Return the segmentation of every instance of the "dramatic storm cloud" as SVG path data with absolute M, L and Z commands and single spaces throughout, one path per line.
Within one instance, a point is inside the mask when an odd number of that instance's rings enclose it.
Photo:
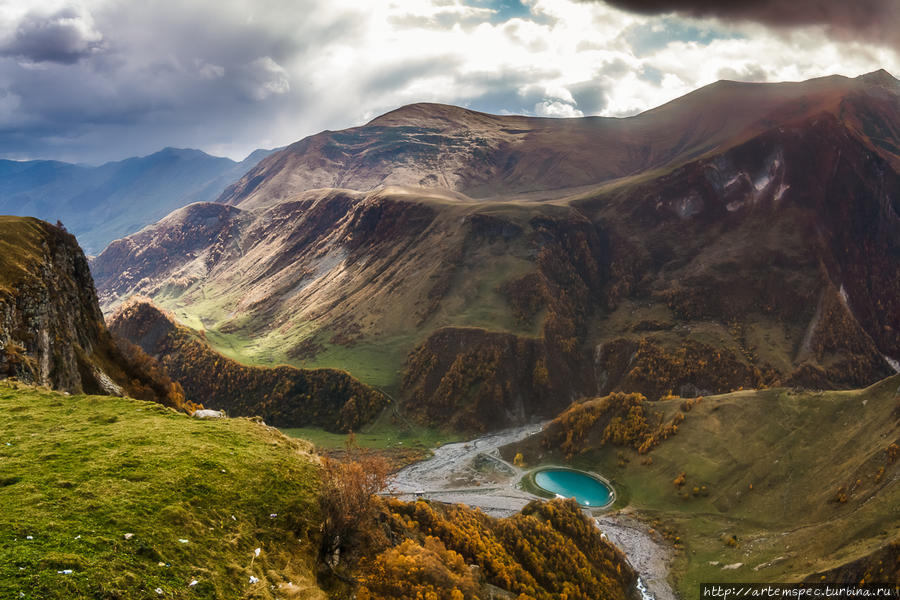
M 255 148 L 281 146 L 320 130 L 353 126 L 406 103 L 426 101 L 453 103 L 485 111 L 562 117 L 588 115 L 629 116 L 721 78 L 760 81 L 795 80 L 836 73 L 853 76 L 880 68 L 899 71 L 895 39 L 896 1 L 742 2 L 617 0 L 613 3 L 573 0 L 313 0 L 157 0 L 153 2 L 123 2 L 115 0 L 0 0 L 0 158 L 44 158 L 96 162 L 152 152 L 164 146 L 194 147 L 238 158 Z
M 715 17 L 728 20 L 742 20 L 755 21 L 776 28 L 788 28 L 807 25 L 825 25 L 833 33 L 851 38 L 868 38 L 873 35 L 877 40 L 893 43 L 900 41 L 900 4 L 895 0 L 732 0 L 725 2 L 718 0 L 609 0 L 609 4 L 631 11 L 644 14 L 661 14 L 675 12 L 692 17 Z

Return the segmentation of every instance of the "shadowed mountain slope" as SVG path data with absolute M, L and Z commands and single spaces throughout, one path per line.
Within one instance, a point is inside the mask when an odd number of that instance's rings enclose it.
M 362 384 L 344 372 L 331 369 L 303 370 L 288 366 L 281 366 L 273 368 L 244 366 L 210 349 L 202 336 L 175 322 L 152 304 L 136 301 L 120 308 L 110 319 L 109 327 L 114 334 L 133 341 L 165 367 L 167 373 L 181 383 L 189 397 L 202 398 L 205 406 L 211 409 L 226 410 L 229 416 L 260 416 L 268 423 L 280 427 L 318 426 L 330 431 L 355 431 L 376 417 L 389 402 L 385 395 Z
M 363 128 L 318 134 L 270 156 L 222 198 L 232 204 L 194 204 L 111 246 L 91 264 L 106 309 L 135 293 L 151 296 L 228 356 L 251 362 L 337 367 L 398 394 L 411 413 L 423 421 L 469 429 L 496 427 L 555 414 L 576 398 L 620 390 L 641 392 L 654 400 L 670 392 L 693 395 L 778 384 L 823 388 L 863 386 L 891 374 L 900 355 L 900 184 L 897 157 L 900 85 L 885 73 L 854 78 L 832 77 L 793 84 L 717 83 L 631 119 L 535 119 L 486 115 L 452 107 L 415 105 L 384 115 Z

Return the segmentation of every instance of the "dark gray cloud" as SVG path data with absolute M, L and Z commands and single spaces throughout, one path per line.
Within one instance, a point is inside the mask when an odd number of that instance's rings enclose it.
M 628 11 L 644 14 L 678 13 L 690 17 L 712 17 L 735 21 L 753 21 L 777 28 L 788 28 L 807 25 L 825 25 L 834 36 L 841 38 L 864 38 L 897 46 L 900 40 L 900 3 L 896 0 L 668 0 L 604 0 L 609 4 Z
M 605 87 L 600 81 L 594 80 L 568 85 L 568 89 L 576 103 L 577 108 L 583 112 L 586 116 L 595 115 L 599 115 L 608 105 L 609 101 Z
M 363 89 L 378 93 L 382 93 L 399 88 L 414 80 L 435 75 L 453 73 L 460 63 L 460 58 L 451 56 L 443 57 L 413 58 L 398 64 L 389 64 L 374 72 L 367 75 L 363 85 Z
M 206 148 L 234 154 L 236 145 L 247 152 L 257 143 L 277 145 L 285 141 L 271 136 L 280 115 L 295 114 L 311 101 L 307 85 L 288 70 L 292 62 L 332 36 L 352 36 L 357 24 L 349 14 L 321 9 L 321 3 L 305 0 L 260 0 L 252 2 L 200 0 L 184 3 L 170 0 L 142 3 L 57 0 L 54 10 L 22 12 L 12 23 L 4 23 L 0 12 L 0 157 L 24 158 L 47 157 L 76 161 L 97 162 L 152 152 L 168 145 Z M 309 132 L 298 120 L 297 138 Z
M 65 64 L 72 64 L 102 48 L 102 35 L 95 29 L 90 15 L 82 7 L 74 5 L 62 8 L 49 14 L 33 11 L 26 14 L 19 23 L 12 40 L 0 46 L 0 55 L 12 56 L 31 63 L 41 63 L 45 62 Z

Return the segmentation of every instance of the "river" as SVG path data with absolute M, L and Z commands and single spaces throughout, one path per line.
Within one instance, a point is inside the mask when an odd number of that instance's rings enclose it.
M 447 444 L 435 450 L 431 458 L 408 466 L 397 472 L 390 480 L 388 493 L 409 501 L 420 496 L 439 502 L 459 503 L 479 508 L 487 514 L 500 518 L 514 514 L 537 497 L 518 488 L 517 484 L 526 471 L 503 460 L 500 454 L 500 448 L 540 432 L 544 423 L 523 426 L 494 433 L 465 442 Z M 602 514 L 593 520 L 611 542 L 622 550 L 639 576 L 638 589 L 643 600 L 676 600 L 675 596 L 667 580 L 672 553 L 670 548 L 652 537 L 643 523 L 624 510 Z

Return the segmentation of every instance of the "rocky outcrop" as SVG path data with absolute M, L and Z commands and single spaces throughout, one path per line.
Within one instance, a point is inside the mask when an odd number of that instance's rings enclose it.
M 140 356 L 118 346 L 105 326 L 87 261 L 75 238 L 60 227 L 32 218 L 0 217 L 0 346 L 0 375 L 69 392 L 111 395 L 129 395 L 156 400 L 181 407 L 184 397 L 162 373 L 151 373 Z
M 23 242 L 19 249 L 3 256 L 4 270 L 7 274 L 5 292 L 0 298 L 0 372 L 27 381 L 67 391 L 119 392 L 103 374 L 103 369 L 92 357 L 102 344 L 101 333 L 103 318 L 98 305 L 88 264 L 74 237 L 57 227 L 32 219 L 4 218 L 4 238 L 8 245 Z M 10 269 L 13 262 L 20 268 L 15 271 Z

